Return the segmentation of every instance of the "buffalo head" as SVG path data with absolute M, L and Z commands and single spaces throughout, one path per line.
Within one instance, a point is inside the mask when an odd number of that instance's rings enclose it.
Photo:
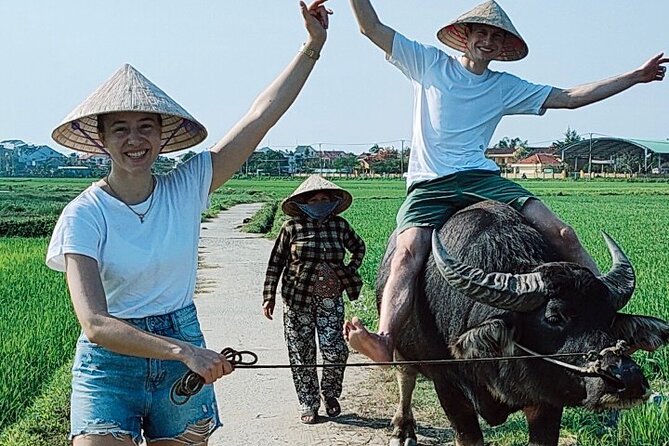
M 612 270 L 598 277 L 582 266 L 567 262 L 553 262 L 541 264 L 528 273 L 487 272 L 459 261 L 449 255 L 435 230 L 433 236 L 433 255 L 438 270 L 451 287 L 478 303 L 503 311 L 460 334 L 450 348 L 455 357 L 465 358 L 518 355 L 530 351 L 545 355 L 579 353 L 565 359 L 562 366 L 533 360 L 510 366 L 503 372 L 552 382 L 541 397 L 549 404 L 582 405 L 595 410 L 628 407 L 642 402 L 650 392 L 647 380 L 636 363 L 628 355 L 638 349 L 653 351 L 669 341 L 669 324 L 657 318 L 617 313 L 629 300 L 635 290 L 635 275 L 631 263 L 612 238 L 603 234 L 613 261 Z

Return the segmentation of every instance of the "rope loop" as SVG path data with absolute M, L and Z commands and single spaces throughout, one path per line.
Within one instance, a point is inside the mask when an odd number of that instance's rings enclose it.
M 183 405 L 194 395 L 198 393 L 204 386 L 204 379 L 199 375 L 193 371 L 189 371 L 179 380 L 174 383 L 170 392 L 170 398 L 173 403 L 177 405 Z M 256 364 L 258 360 L 258 356 L 253 352 L 245 350 L 240 351 L 227 347 L 220 352 L 233 367 L 238 365 L 247 366 Z

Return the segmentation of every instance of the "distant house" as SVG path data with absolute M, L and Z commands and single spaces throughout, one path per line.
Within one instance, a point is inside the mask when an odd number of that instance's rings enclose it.
M 8 150 L 14 150 L 24 146 L 28 146 L 28 144 L 21 140 L 11 139 L 13 140 L 6 140 L 0 141 L 0 148 Z
M 319 155 L 317 151 L 310 145 L 306 146 L 298 145 L 294 150 L 294 156 L 303 158 L 304 159 L 317 158 Z
M 53 173 L 57 168 L 68 164 L 68 157 L 46 145 L 30 145 L 26 144 L 17 146 L 13 149 L 14 169 L 14 175 L 43 175 Z
M 485 151 L 485 156 L 490 159 L 494 161 L 500 168 L 504 168 L 511 164 L 515 161 L 514 155 L 515 149 L 509 148 L 504 148 L 495 147 L 489 148 Z
M 2 146 L 0 146 L 0 175 L 5 176 L 9 176 L 13 175 L 14 168 L 13 155 L 13 150 L 5 148 Z
M 553 154 L 545 153 L 534 153 L 515 163 L 509 164 L 514 178 L 560 178 L 563 165 L 561 160 Z
M 362 156 L 365 155 L 369 155 L 367 154 L 362 154 L 357 158 L 358 164 L 358 168 L 356 169 L 356 173 L 359 174 L 370 174 L 371 172 L 371 166 L 366 156 Z
M 92 153 L 83 153 L 78 156 L 78 164 L 90 167 L 105 167 L 110 165 L 111 161 L 110 157 L 106 154 Z

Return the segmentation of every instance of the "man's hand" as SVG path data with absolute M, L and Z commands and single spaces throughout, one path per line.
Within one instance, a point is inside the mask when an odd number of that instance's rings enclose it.
M 665 53 L 660 53 L 648 61 L 638 69 L 640 76 L 640 82 L 645 83 L 655 81 L 662 81 L 665 76 L 667 67 L 663 65 L 669 62 L 669 58 L 663 57 Z

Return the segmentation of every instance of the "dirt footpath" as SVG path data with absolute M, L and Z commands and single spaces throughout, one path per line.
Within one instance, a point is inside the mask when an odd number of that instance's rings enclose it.
M 342 415 L 334 420 L 323 417 L 317 425 L 302 425 L 298 419 L 297 400 L 289 369 L 240 369 L 217 382 L 215 386 L 223 427 L 216 432 L 209 444 L 213 446 L 246 445 L 384 445 L 388 443 L 390 431 L 387 427 L 395 406 L 377 395 L 379 379 L 388 379 L 388 374 L 369 368 L 353 367 L 346 370 L 343 395 L 341 399 Z M 257 352 L 261 364 L 286 364 L 288 359 L 282 328 L 282 305 L 278 302 L 274 321 L 266 320 L 261 314 L 262 286 L 265 269 L 273 243 L 257 235 L 243 233 L 238 230 L 244 219 L 250 217 L 261 205 L 238 205 L 202 225 L 197 291 L 195 300 L 208 346 L 216 351 L 229 347 Z M 423 438 L 418 439 L 422 445 L 435 445 L 436 438 Z M 352 353 L 348 362 L 365 362 L 364 357 Z

